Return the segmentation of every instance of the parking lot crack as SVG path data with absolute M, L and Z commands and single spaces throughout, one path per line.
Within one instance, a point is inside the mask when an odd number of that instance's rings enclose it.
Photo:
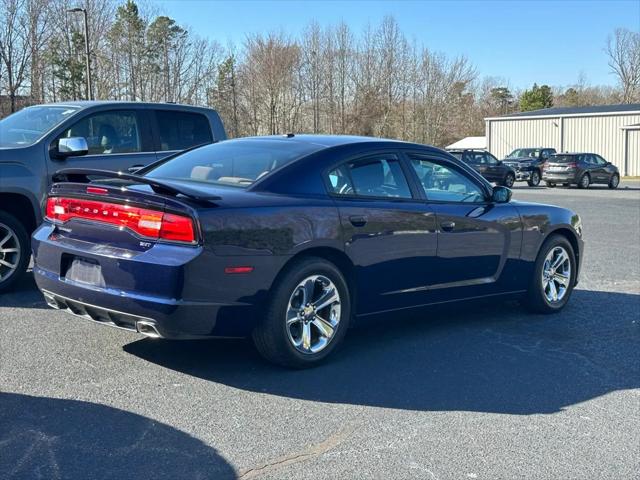
M 319 443 L 309 446 L 304 450 L 265 461 L 259 465 L 249 468 L 241 469 L 238 478 L 244 480 L 255 478 L 261 475 L 283 467 L 301 462 L 321 455 L 336 447 L 351 435 L 354 431 L 354 427 L 348 427 L 337 432 Z

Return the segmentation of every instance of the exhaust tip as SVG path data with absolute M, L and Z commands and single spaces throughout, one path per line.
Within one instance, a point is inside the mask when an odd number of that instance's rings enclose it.
M 136 328 L 138 332 L 148 337 L 153 338 L 161 338 L 162 336 L 158 331 L 154 323 L 149 321 L 144 320 L 136 321 Z

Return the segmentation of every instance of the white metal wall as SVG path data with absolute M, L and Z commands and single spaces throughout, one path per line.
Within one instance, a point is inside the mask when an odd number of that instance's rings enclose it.
M 597 153 L 620 168 L 622 174 L 624 174 L 625 158 L 625 131 L 620 127 L 640 123 L 640 114 L 613 114 L 597 116 L 572 116 L 552 118 L 533 118 L 494 120 L 487 120 L 486 124 L 489 150 L 500 159 L 516 148 L 533 147 L 552 147 L 560 151 L 581 151 Z M 635 130 L 628 132 L 628 175 L 640 175 L 640 160 L 637 153 L 640 148 L 637 144 L 640 138 Z
M 560 145 L 560 124 L 558 119 L 545 118 L 543 119 L 495 120 L 489 120 L 487 123 L 487 137 L 489 151 L 499 158 L 503 158 L 516 148 L 537 147 L 552 147 L 558 149 Z
M 628 171 L 628 175 L 633 176 L 640 176 L 640 130 L 627 130 L 627 154 L 629 170 Z

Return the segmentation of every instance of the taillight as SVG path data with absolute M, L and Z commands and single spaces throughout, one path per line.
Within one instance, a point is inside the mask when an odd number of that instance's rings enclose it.
M 575 163 L 570 163 L 566 166 L 569 168 L 577 168 L 577 163 L 573 162 Z
M 145 238 L 156 239 L 179 242 L 194 243 L 196 239 L 193 221 L 190 217 L 127 205 L 98 201 L 60 197 L 49 197 L 46 206 L 46 217 L 50 220 L 57 223 L 64 223 L 74 218 L 104 223 L 128 229 Z

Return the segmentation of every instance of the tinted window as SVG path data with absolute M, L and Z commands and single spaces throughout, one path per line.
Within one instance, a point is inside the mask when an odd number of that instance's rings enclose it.
M 578 157 L 574 155 L 554 155 L 549 158 L 549 162 L 552 163 L 572 163 L 577 161 Z
M 173 111 L 156 111 L 160 140 L 160 151 L 183 150 L 195 146 L 210 143 L 213 141 L 209 122 L 206 116 L 196 113 Z
M 179 155 L 159 165 L 144 174 L 150 177 L 186 180 L 243 187 L 247 187 L 258 179 L 262 178 L 272 171 L 292 161 L 323 148 L 314 144 L 289 142 L 280 140 L 256 139 L 243 139 L 226 141 L 205 146 Z
M 67 118 L 76 113 L 78 109 L 74 107 L 62 106 L 37 106 L 25 108 L 0 121 L 0 147 L 7 147 L 25 146 L 33 144 L 47 132 Z
M 112 154 L 138 152 L 142 151 L 141 144 L 141 136 L 136 113 L 132 111 L 110 111 L 89 115 L 75 124 L 64 132 L 60 137 L 85 137 L 89 148 L 88 154 Z
M 597 155 L 593 155 L 594 160 L 597 165 L 602 166 L 606 164 L 606 161 L 601 157 Z
M 477 184 L 463 173 L 449 166 L 436 163 L 430 160 L 417 155 L 410 155 L 412 165 L 429 200 L 455 202 L 480 202 L 485 200 L 483 189 Z
M 334 170 L 329 173 L 329 182 L 333 192 L 338 194 L 374 197 L 411 198 L 410 190 L 398 159 L 393 155 L 387 155 L 367 158 L 348 163 Z

